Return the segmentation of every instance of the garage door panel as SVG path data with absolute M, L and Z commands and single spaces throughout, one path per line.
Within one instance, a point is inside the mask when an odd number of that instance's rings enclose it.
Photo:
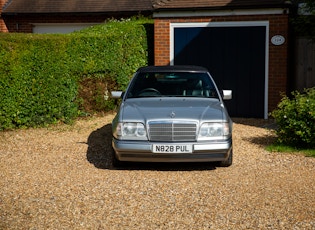
M 232 116 L 253 117 L 264 117 L 265 70 L 265 48 L 266 26 L 252 26 L 250 27 L 209 27 L 175 28 L 174 33 L 174 64 L 185 64 L 200 65 L 208 68 L 220 89 L 233 89 L 233 99 L 226 103 L 230 113 Z

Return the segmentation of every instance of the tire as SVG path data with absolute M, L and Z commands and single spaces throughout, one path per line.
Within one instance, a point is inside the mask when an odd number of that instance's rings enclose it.
M 113 168 L 117 168 L 121 166 L 121 162 L 113 155 L 112 164 Z
M 112 151 L 112 165 L 111 163 L 112 169 L 117 169 L 121 168 L 125 166 L 125 162 L 118 160 L 115 154 L 114 148 Z
M 219 167 L 228 167 L 232 165 L 233 159 L 233 151 L 232 149 L 229 156 L 226 160 L 219 162 L 218 166 L 219 164 Z
M 111 160 L 110 164 L 110 168 L 113 169 L 117 168 L 117 167 L 121 166 L 121 161 L 120 161 L 116 158 L 114 149 L 112 147 L 111 149 L 111 153 L 110 162 Z

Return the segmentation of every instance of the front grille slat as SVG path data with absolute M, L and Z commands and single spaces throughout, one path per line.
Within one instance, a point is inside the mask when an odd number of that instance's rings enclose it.
M 150 140 L 153 141 L 195 141 L 196 139 L 196 131 L 197 127 L 196 123 L 190 123 L 170 122 L 151 122 L 153 123 L 149 123 L 149 132 Z

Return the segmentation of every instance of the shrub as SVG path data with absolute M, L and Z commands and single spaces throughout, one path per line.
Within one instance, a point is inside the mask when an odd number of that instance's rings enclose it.
M 80 107 L 85 114 L 89 114 L 97 112 L 101 112 L 110 110 L 114 110 L 116 106 L 116 101 L 111 98 L 109 89 L 114 89 L 118 85 L 109 79 L 102 79 L 94 77 L 86 77 L 80 80 L 79 85 L 79 89 Z
M 149 33 L 153 33 L 149 29 L 153 28 L 153 20 L 144 18 L 132 19 L 112 20 L 102 24 L 98 25 L 76 32 L 71 35 L 71 41 L 68 45 L 68 51 L 72 57 L 71 68 L 76 75 L 80 76 L 79 85 L 79 96 L 82 103 L 80 108 L 89 113 L 112 110 L 116 105 L 116 101 L 112 99 L 108 96 L 112 90 L 125 90 L 134 72 L 140 67 L 148 64 L 148 39 Z
M 148 44 L 146 30 L 144 24 L 149 23 L 149 19 L 130 19 L 120 21 L 114 20 L 76 32 L 71 35 L 71 41 L 68 45 L 68 51 L 71 55 L 73 59 L 71 69 L 76 73 L 84 77 L 115 80 L 119 89 L 124 90 L 133 74 L 141 66 L 147 65 L 148 61 L 147 42 Z
M 315 88 L 306 89 L 302 94 L 296 91 L 292 93 L 292 98 L 284 96 L 278 106 L 271 114 L 275 119 L 278 125 L 278 129 L 276 131 L 279 143 L 281 143 L 293 146 L 307 148 L 315 148 Z
M 65 35 L 11 34 L 4 33 L 0 34 L 0 130 L 27 127 L 41 126 L 58 122 L 71 122 L 82 112 L 77 108 L 84 109 L 89 108 L 89 112 L 107 111 L 115 108 L 115 101 L 107 97 L 111 90 L 124 90 L 136 69 L 148 64 L 148 28 L 152 29 L 153 20 L 142 18 L 116 21 L 114 20 L 77 32 Z
M 24 127 L 29 127 L 40 126 L 60 121 L 65 122 L 71 122 L 73 118 L 77 116 L 77 106 L 75 102 L 77 91 L 77 83 L 75 77 L 71 76 L 67 63 L 67 56 L 65 55 L 66 41 L 58 36 L 37 35 L 37 36 L 30 35 L 10 34 L 3 37 L 0 43 L 1 52 L 0 63 L 0 130 Z

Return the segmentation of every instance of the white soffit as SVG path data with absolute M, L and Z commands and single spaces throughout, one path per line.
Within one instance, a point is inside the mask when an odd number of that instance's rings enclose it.
M 203 16 L 201 17 L 210 16 L 232 16 L 253 15 L 258 15 L 283 14 L 287 14 L 289 13 L 288 9 L 278 8 L 274 8 L 276 9 L 262 9 L 242 10 L 229 10 L 213 11 L 215 10 L 209 11 L 200 10 L 190 11 L 167 11 L 157 12 L 153 13 L 153 17 L 156 18 L 164 18 L 185 17 L 198 17 Z

